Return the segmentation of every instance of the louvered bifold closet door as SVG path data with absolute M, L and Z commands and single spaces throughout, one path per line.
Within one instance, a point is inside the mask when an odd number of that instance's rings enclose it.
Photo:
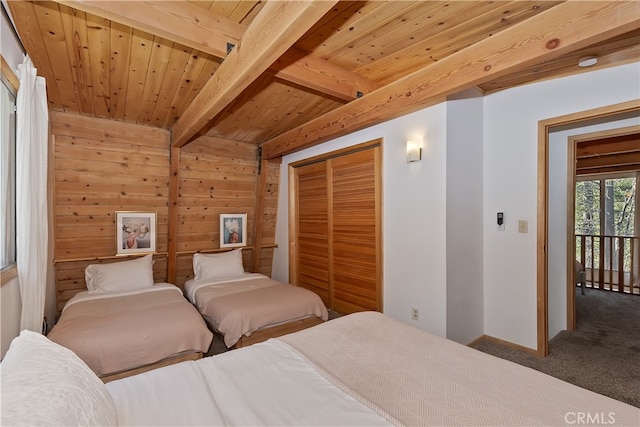
M 366 310 L 382 310 L 381 283 L 381 236 L 379 164 L 380 146 L 329 159 L 330 205 L 330 248 L 331 274 L 330 281 L 332 292 L 331 309 L 343 314 Z
M 296 229 L 297 237 L 296 243 L 297 247 L 297 270 L 295 284 L 313 291 L 321 297 L 325 305 L 330 306 L 328 261 L 329 257 L 328 196 L 327 165 L 325 161 L 296 168 L 297 182 L 297 225 Z

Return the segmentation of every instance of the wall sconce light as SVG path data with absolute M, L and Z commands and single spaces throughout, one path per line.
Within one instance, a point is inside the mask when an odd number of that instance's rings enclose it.
M 407 152 L 407 162 L 415 162 L 421 160 L 421 149 L 419 141 L 410 140 L 406 142 Z

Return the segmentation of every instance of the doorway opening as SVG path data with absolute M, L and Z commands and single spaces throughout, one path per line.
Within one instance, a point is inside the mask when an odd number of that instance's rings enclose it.
M 574 266 L 567 265 L 567 330 L 576 330 L 575 290 L 573 284 L 580 285 L 582 294 L 589 289 L 640 295 L 639 279 L 640 239 L 638 232 L 640 224 L 638 187 L 640 180 L 640 126 L 632 126 L 571 137 L 568 142 L 567 242 L 569 263 L 573 262 Z
M 578 126 L 583 123 L 612 120 L 618 116 L 637 115 L 640 110 L 640 101 L 635 100 L 628 102 L 544 120 L 538 123 L 538 201 L 537 226 L 537 353 L 542 356 L 548 356 L 549 340 L 549 300 L 548 276 L 549 268 L 548 256 L 549 234 L 549 216 L 548 212 L 549 202 L 549 136 L 551 131 L 564 127 Z M 574 244 L 567 245 L 568 260 L 575 259 Z M 574 279 L 574 269 L 567 269 L 567 283 L 571 283 Z M 575 184 L 573 184 L 569 193 L 573 195 Z M 573 236 L 573 229 L 570 230 Z

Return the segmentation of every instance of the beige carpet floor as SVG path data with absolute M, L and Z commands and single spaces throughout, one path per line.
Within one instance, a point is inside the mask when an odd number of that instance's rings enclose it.
M 542 358 L 505 346 L 485 340 L 479 341 L 474 347 L 480 350 L 511 361 L 530 367 L 579 386 L 630 404 L 640 408 L 640 296 L 621 294 L 587 288 L 583 296 L 579 290 L 576 294 L 577 320 L 577 331 L 562 331 L 549 342 L 549 357 Z

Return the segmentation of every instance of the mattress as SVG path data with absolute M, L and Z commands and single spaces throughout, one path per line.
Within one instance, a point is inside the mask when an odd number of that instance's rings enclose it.
M 65 306 L 60 318 L 48 336 L 51 340 L 72 350 L 98 375 L 104 376 L 151 364 L 175 356 L 196 352 L 206 352 L 212 340 L 212 334 L 197 311 L 184 297 L 180 289 L 170 284 L 157 284 L 152 287 L 133 291 L 95 294 L 84 292 L 76 295 Z

